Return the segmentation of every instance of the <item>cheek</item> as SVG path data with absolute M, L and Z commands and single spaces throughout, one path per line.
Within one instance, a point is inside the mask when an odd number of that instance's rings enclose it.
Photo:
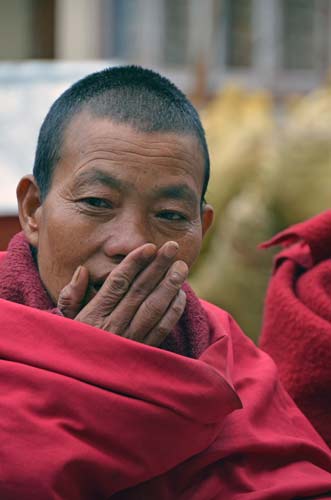
M 81 243 L 77 230 L 71 223 L 59 224 L 57 222 L 47 224 L 44 232 L 41 232 L 40 239 L 39 250 L 40 258 L 45 260 L 44 256 L 48 258 L 49 260 L 48 264 L 56 269 L 60 269 L 66 267 L 67 263 L 77 251 L 78 248 L 81 251 L 84 247 Z
M 179 245 L 178 260 L 182 260 L 186 262 L 189 268 L 194 264 L 200 253 L 202 241 L 202 237 L 201 228 L 200 229 L 188 234 L 184 237 L 180 239 L 176 239 Z
M 47 211 L 43 224 L 43 231 L 41 231 L 40 249 L 44 248 L 52 256 L 52 260 L 57 262 L 60 267 L 65 267 L 68 262 L 72 259 L 74 261 L 79 257 L 83 259 L 85 255 L 88 255 L 91 246 L 91 242 L 95 241 L 94 235 L 95 231 L 95 226 L 72 210 L 65 210 L 63 206 L 54 207 L 54 203 L 52 208 Z
M 58 213 L 54 210 L 45 218 L 39 232 L 38 251 L 38 259 L 39 271 L 43 282 L 53 299 L 57 299 L 58 294 L 63 287 L 69 283 L 75 270 L 80 264 L 84 264 L 95 250 L 95 241 L 93 229 L 89 224 L 84 224 L 75 217 L 71 215 L 66 217 Z

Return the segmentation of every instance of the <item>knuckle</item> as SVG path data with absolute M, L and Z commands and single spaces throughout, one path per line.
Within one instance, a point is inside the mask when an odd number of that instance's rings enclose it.
M 69 287 L 67 286 L 64 288 L 63 288 L 59 295 L 58 302 L 64 303 L 67 304 L 71 301 L 71 291 Z
M 178 315 L 182 314 L 182 313 L 184 309 L 185 304 L 180 302 L 177 302 L 173 304 L 172 309 L 175 314 Z
M 77 295 L 76 291 L 72 290 L 71 285 L 69 285 L 63 289 L 60 293 L 58 300 L 58 306 L 60 309 L 69 308 L 75 308 L 81 305 L 82 301 L 82 298 Z
M 169 286 L 174 289 L 175 288 L 176 289 L 184 283 L 185 278 L 182 274 L 175 272 L 176 273 L 171 273 L 168 277 L 167 282 L 168 286 Z
M 186 302 L 186 298 L 187 300 L 186 293 L 181 289 L 178 294 L 177 299 L 185 308 Z
M 65 309 L 71 306 L 71 302 L 63 298 L 59 297 L 57 305 L 58 308 L 62 310 L 63 309 Z
M 148 316 L 151 317 L 157 317 L 162 315 L 163 313 L 163 309 L 160 304 L 155 302 L 156 301 L 146 301 L 144 304 L 145 310 Z
M 185 308 L 186 304 L 186 293 L 181 290 L 180 290 L 174 302 L 173 301 L 172 309 L 176 315 L 181 315 L 183 312 Z
M 66 305 L 64 304 L 58 303 L 57 306 L 58 310 L 64 315 L 66 315 L 71 312 L 71 306 Z
M 131 288 L 130 293 L 131 295 L 131 292 L 134 297 L 135 298 L 143 298 L 146 294 L 146 286 L 140 283 L 135 283 Z
M 77 307 L 72 301 L 70 297 L 64 295 L 60 295 L 57 303 L 57 307 L 61 312 L 64 316 L 71 316 L 76 311 Z
M 58 301 L 57 306 L 62 312 L 65 311 L 71 310 L 74 306 L 72 302 L 69 297 L 59 297 Z
M 123 329 L 121 328 L 119 324 L 113 321 L 108 321 L 105 326 L 105 329 L 110 332 L 116 335 L 121 335 Z
M 119 295 L 126 293 L 129 288 L 130 284 L 129 280 L 126 276 L 122 275 L 120 276 L 114 276 L 110 278 L 108 285 L 108 289 L 111 290 L 114 294 Z
M 170 331 L 168 327 L 166 325 L 162 324 L 160 324 L 155 330 L 155 334 L 156 332 L 157 336 L 163 338 L 167 336 Z

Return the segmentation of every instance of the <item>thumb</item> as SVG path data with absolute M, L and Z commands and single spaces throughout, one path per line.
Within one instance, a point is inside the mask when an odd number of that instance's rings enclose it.
M 88 280 L 89 278 L 88 271 L 84 266 L 79 266 L 76 270 L 69 284 L 66 285 L 61 291 L 59 295 L 57 306 L 58 308 L 64 316 L 73 319 L 79 312 L 83 306 L 83 302 L 85 297 L 88 286 Z

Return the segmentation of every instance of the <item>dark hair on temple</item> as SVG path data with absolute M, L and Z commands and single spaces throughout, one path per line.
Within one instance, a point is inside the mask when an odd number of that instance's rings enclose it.
M 209 155 L 204 131 L 198 113 L 183 93 L 171 82 L 154 71 L 135 66 L 121 66 L 110 68 L 91 74 L 77 82 L 65 91 L 52 105 L 40 129 L 33 172 L 43 200 L 46 196 L 51 184 L 54 169 L 61 156 L 61 149 L 66 129 L 73 117 L 85 108 L 94 116 L 108 118 L 115 122 L 129 124 L 139 131 L 144 132 L 170 132 L 195 135 L 200 144 L 205 164 L 203 189 L 201 198 L 203 202 L 208 183 L 210 171 Z

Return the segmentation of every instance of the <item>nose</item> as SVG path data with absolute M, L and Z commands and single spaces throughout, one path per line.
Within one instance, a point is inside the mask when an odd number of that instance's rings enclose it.
M 107 256 L 111 258 L 113 262 L 118 263 L 134 249 L 146 243 L 154 243 L 148 223 L 141 215 L 132 211 L 126 216 L 124 216 L 110 222 L 111 228 L 108 233 L 107 238 L 104 244 L 104 251 Z

